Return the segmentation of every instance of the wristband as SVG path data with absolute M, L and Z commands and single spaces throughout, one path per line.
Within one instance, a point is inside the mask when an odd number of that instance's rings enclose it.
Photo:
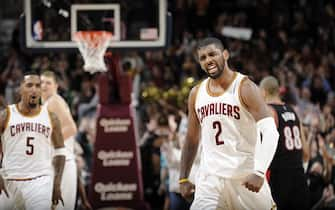
M 62 148 L 58 148 L 54 150 L 54 156 L 66 156 L 67 152 L 67 151 L 65 147 L 60 147 Z
M 179 180 L 179 184 L 183 184 L 184 183 L 189 182 L 189 179 L 187 178 L 183 178 Z
M 265 177 L 265 174 L 262 172 L 258 170 L 254 172 L 256 173 L 255 174 L 263 178 Z

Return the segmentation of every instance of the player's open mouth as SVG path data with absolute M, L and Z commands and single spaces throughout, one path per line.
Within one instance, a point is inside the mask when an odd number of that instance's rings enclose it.
M 217 69 L 216 65 L 212 64 L 214 65 L 208 65 L 207 69 L 208 73 L 214 73 Z

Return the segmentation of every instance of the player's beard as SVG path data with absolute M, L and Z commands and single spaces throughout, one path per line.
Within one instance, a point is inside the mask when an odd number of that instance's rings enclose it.
M 39 102 L 40 101 L 35 98 L 31 98 L 28 103 L 29 108 L 33 109 L 36 108 Z
M 224 70 L 224 66 L 220 67 L 221 66 L 217 66 L 217 72 L 214 74 L 210 74 L 206 69 L 206 74 L 212 79 L 216 79 L 220 77 L 222 74 Z
M 33 103 L 29 102 L 28 104 L 29 108 L 33 109 L 37 107 L 37 103 Z

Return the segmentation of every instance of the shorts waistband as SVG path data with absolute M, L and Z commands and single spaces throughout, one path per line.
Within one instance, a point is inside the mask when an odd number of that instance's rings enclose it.
M 40 176 L 29 178 L 17 178 L 12 179 L 10 178 L 5 180 L 10 181 L 29 181 L 37 179 L 41 177 L 45 176 L 47 175 L 40 175 Z

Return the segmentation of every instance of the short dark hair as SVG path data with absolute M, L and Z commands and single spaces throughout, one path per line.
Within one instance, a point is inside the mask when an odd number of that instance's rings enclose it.
M 222 50 L 224 49 L 223 43 L 218 38 L 212 37 L 208 37 L 206 38 L 205 38 L 199 41 L 197 47 L 198 51 L 201 48 L 205 47 L 212 44 L 216 46 L 218 48 Z
M 31 70 L 32 71 L 28 71 L 24 72 L 23 77 L 32 75 L 39 76 L 39 73 L 37 71 Z
M 23 82 L 25 77 L 28 76 L 39 76 L 39 73 L 35 71 L 31 70 L 33 71 L 27 71 L 23 73 L 23 75 L 20 80 L 22 84 L 22 82 Z

